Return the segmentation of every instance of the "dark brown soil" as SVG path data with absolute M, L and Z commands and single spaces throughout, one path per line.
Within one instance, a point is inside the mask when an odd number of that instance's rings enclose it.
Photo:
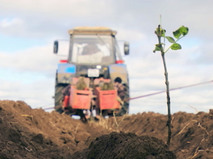
M 54 112 L 49 113 L 39 109 L 32 109 L 25 103 L 21 101 L 5 101 L 0 101 L 0 159 L 55 159 L 86 158 L 103 159 L 118 158 L 122 159 L 135 158 L 145 158 L 149 159 L 160 158 L 164 159 L 175 158 L 175 154 L 178 159 L 189 158 L 198 159 L 209 159 L 213 158 L 213 112 L 205 113 L 201 112 L 197 114 L 191 114 L 182 112 L 176 113 L 172 115 L 172 137 L 170 149 L 166 147 L 167 135 L 167 128 L 166 126 L 167 116 L 155 113 L 144 113 L 133 115 L 127 115 L 122 117 L 99 120 L 99 122 L 91 121 L 87 123 L 83 123 L 79 120 L 73 119 L 67 115 Z
M 121 132 L 119 133 L 113 132 L 113 133 L 99 137 L 94 141 L 90 144 L 89 148 L 81 152 L 75 153 L 73 157 L 74 158 L 85 159 L 83 158 L 94 159 L 143 159 L 147 158 L 152 159 L 174 159 L 176 158 L 174 153 L 170 152 L 167 147 L 163 142 L 158 139 L 154 137 L 144 136 L 138 136 L 132 133 L 125 133 Z
M 172 151 L 176 154 L 177 158 L 196 158 L 209 159 L 213 158 L 213 113 L 208 113 L 200 112 L 196 114 L 192 114 L 181 112 L 179 112 L 172 115 L 172 137 L 170 149 Z M 134 133 L 139 136 L 143 135 L 147 135 L 155 137 L 164 141 L 165 143 L 167 140 L 167 128 L 166 126 L 167 116 L 149 112 L 151 113 L 145 113 L 124 117 L 117 119 L 117 125 L 111 118 L 108 122 L 108 125 L 114 129 L 119 126 L 119 130 L 125 132 L 130 132 Z

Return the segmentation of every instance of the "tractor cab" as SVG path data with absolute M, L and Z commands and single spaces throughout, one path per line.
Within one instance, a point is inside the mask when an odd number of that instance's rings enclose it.
M 108 65 L 116 63 L 120 63 L 123 61 L 122 58 L 118 44 L 115 37 L 116 33 L 116 31 L 114 31 L 108 28 L 104 27 L 77 27 L 69 31 L 70 37 L 70 48 L 69 53 L 68 62 L 71 63 L 78 65 Z M 128 42 L 124 44 L 125 55 L 129 55 L 129 49 Z M 56 48 L 54 52 L 57 53 L 58 49 L 58 43 L 56 40 L 54 49 L 55 48 Z

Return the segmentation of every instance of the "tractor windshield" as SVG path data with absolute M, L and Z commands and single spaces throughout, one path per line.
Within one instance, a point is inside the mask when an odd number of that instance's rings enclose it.
M 71 62 L 74 63 L 78 64 L 95 65 L 99 64 L 104 65 L 110 64 L 114 63 L 115 59 L 115 57 L 113 53 L 113 40 L 112 36 L 108 35 L 73 35 L 71 38 Z

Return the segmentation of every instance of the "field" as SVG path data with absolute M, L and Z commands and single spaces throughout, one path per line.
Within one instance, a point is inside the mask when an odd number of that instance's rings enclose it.
M 212 159 L 213 157 L 213 112 L 211 109 L 208 113 L 200 112 L 196 114 L 191 114 L 183 112 L 179 112 L 172 115 L 172 138 L 170 148 L 166 147 L 167 135 L 167 129 L 166 124 L 167 120 L 167 116 L 151 112 L 106 119 L 101 119 L 99 122 L 91 121 L 84 123 L 79 120 L 73 119 L 67 115 L 54 112 L 46 112 L 41 109 L 33 109 L 22 101 L 12 101 L 2 100 L 0 103 L 0 159 L 74 159 L 82 159 L 86 158 L 93 159 L 109 159 L 113 158 L 128 159 L 134 158 L 161 159 Z

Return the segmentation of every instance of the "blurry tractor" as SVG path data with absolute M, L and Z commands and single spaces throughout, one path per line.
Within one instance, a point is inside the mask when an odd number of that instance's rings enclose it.
M 61 60 L 56 71 L 55 97 L 55 110 L 61 113 L 66 113 L 72 115 L 80 115 L 82 119 L 88 116 L 92 116 L 101 115 L 105 116 L 118 115 L 122 115 L 129 112 L 129 105 L 128 101 L 129 97 L 129 83 L 127 70 L 123 60 L 115 37 L 116 31 L 103 27 L 77 27 L 69 31 L 70 37 L 70 47 L 68 56 L 66 60 Z M 126 41 L 124 44 L 124 54 L 129 55 L 129 45 Z M 59 47 L 59 41 L 54 41 L 54 53 L 57 54 Z

